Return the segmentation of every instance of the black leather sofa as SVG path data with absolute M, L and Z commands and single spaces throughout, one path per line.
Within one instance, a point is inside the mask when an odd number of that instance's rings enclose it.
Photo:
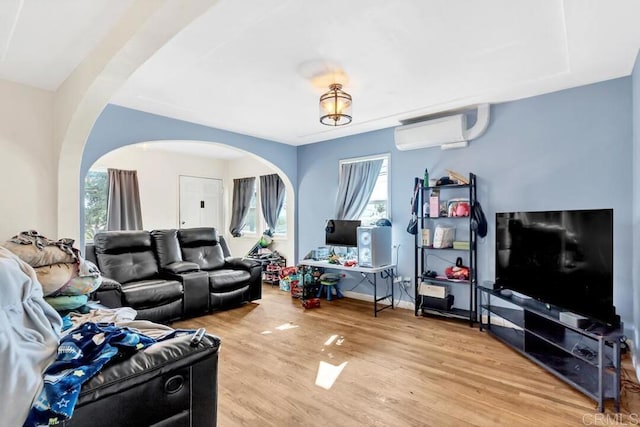
M 197 264 L 201 270 L 208 274 L 209 309 L 218 309 L 239 304 L 245 301 L 253 301 L 261 298 L 261 285 L 262 267 L 259 262 L 231 257 L 225 241 L 214 228 L 194 228 L 177 230 L 177 236 L 183 260 L 189 262 Z
M 97 233 L 93 244 L 86 247 L 86 257 L 97 265 L 104 277 L 103 283 L 93 296 L 103 305 L 112 308 L 126 306 L 134 308 L 138 313 L 137 318 L 160 322 L 168 322 L 181 318 L 195 316 L 214 310 L 224 309 L 261 298 L 261 265 L 254 261 L 231 257 L 224 238 L 214 228 L 176 229 L 146 231 L 116 231 Z
M 191 334 L 159 342 L 133 355 L 128 359 L 108 365 L 98 374 L 83 385 L 72 418 L 65 422 L 64 426 L 75 427 L 150 426 L 161 427 L 211 427 L 217 424 L 217 399 L 219 338 L 206 334 L 198 345 L 191 345 Z

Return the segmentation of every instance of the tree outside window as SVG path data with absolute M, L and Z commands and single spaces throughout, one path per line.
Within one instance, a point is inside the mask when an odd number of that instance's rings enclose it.
M 258 217 L 257 204 L 257 191 L 254 185 L 254 191 L 250 203 L 249 208 L 242 231 L 247 234 L 257 234 L 257 221 Z
M 107 216 L 107 173 L 104 171 L 89 171 L 85 179 L 84 208 L 85 206 L 85 242 L 92 242 L 96 233 L 106 230 Z

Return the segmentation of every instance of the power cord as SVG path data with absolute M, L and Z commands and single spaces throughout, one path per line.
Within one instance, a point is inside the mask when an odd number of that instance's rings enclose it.
M 411 302 L 415 302 L 415 298 L 407 291 L 406 287 L 405 287 L 403 282 L 399 283 L 401 284 L 400 289 L 401 289 L 401 293 L 404 292 L 411 301 Z
M 349 292 L 352 291 L 360 285 L 366 278 L 367 280 L 367 276 L 366 275 L 362 277 L 358 283 L 351 288 L 345 291 Z

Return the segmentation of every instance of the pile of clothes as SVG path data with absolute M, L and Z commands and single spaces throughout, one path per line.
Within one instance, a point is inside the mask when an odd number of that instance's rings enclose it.
M 95 265 L 82 257 L 77 249 L 73 247 L 74 240 L 70 239 L 62 239 L 55 241 L 41 235 L 37 231 L 31 230 L 23 232 L 0 244 L 12 252 L 29 265 L 34 268 L 38 280 L 42 286 L 45 299 L 50 305 L 58 311 L 73 310 L 86 305 L 90 293 L 96 290 L 102 282 L 102 278 L 98 269 Z
M 44 300 L 42 287 L 33 268 L 11 251 L 0 245 L 0 334 L 0 377 L 3 385 L 0 389 L 0 425 L 31 427 L 62 424 L 72 416 L 82 385 L 109 363 L 115 363 L 156 342 L 187 334 L 193 334 L 194 330 L 175 330 L 170 327 L 136 319 L 136 311 L 128 307 L 113 309 L 93 309 L 86 313 L 71 313 L 63 318 Z M 43 254 L 51 252 L 44 249 Z

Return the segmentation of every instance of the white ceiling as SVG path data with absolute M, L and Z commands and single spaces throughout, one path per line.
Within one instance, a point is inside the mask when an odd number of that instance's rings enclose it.
M 629 75 L 640 44 L 640 0 L 482 0 L 323 0 L 221 0 L 146 61 L 113 98 L 115 104 L 290 144 L 299 145 L 397 125 L 400 120 L 485 102 L 496 103 Z M 52 2 L 33 0 L 3 0 L 0 7 L 0 77 L 53 91 L 114 24 L 133 0 L 116 2 L 105 0 L 59 0 Z M 353 123 L 335 129 L 318 123 L 318 98 L 335 79 L 353 96 Z
M 52 91 L 57 89 L 75 68 L 97 45 L 121 17 L 133 0 L 92 0 L 88 1 L 76 0 L 57 0 L 53 1 L 35 0 L 0 0 L 0 78 Z

